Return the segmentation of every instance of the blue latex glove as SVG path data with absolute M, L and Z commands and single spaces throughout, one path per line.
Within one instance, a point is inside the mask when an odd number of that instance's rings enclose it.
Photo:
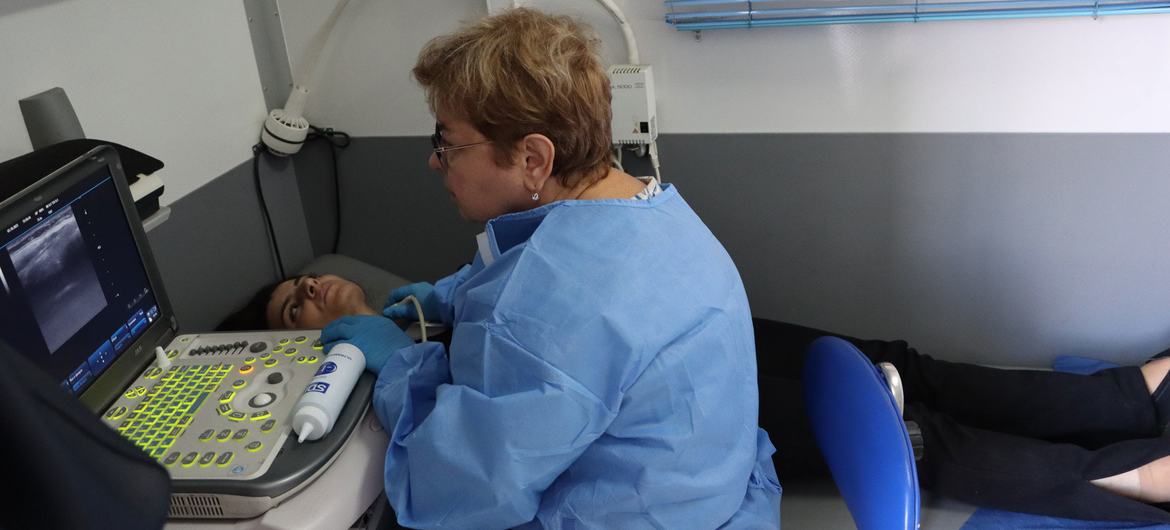
M 409 295 L 415 296 L 420 304 L 426 320 L 433 322 L 441 322 L 439 299 L 432 284 L 425 282 L 420 282 L 397 288 L 392 291 L 382 310 L 382 314 L 388 318 L 417 320 L 418 316 L 414 304 L 409 302 L 398 304 Z
M 339 318 L 326 326 L 321 333 L 320 339 L 328 352 L 338 343 L 349 343 L 361 350 L 366 359 L 366 369 L 378 375 L 393 354 L 401 348 L 413 345 L 413 341 L 392 321 L 382 317 L 370 315 L 353 315 Z

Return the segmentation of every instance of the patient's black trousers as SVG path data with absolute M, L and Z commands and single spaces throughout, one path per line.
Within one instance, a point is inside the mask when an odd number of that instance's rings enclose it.
M 1080 519 L 1170 522 L 1170 511 L 1109 493 L 1088 481 L 1118 474 L 1170 454 L 1170 439 L 1161 437 L 1169 408 L 1170 391 L 1159 387 L 1156 400 L 1150 396 L 1139 367 L 1110 368 L 1089 376 L 1046 371 L 996 369 L 933 359 L 910 348 L 905 341 L 863 340 L 759 318 L 755 322 L 760 390 L 760 422 L 778 449 L 775 460 L 782 483 L 787 477 L 826 472 L 803 409 L 799 378 L 807 345 L 818 336 L 833 335 L 849 340 L 874 362 L 892 362 L 899 371 L 906 391 L 906 416 L 922 427 L 925 451 L 917 466 L 921 486 L 935 493 L 980 506 Z

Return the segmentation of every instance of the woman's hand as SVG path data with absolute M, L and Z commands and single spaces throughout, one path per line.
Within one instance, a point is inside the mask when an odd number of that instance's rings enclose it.
M 382 310 L 382 314 L 387 318 L 417 320 L 418 316 L 414 304 L 408 302 L 401 303 L 406 297 L 412 295 L 418 300 L 425 317 L 428 321 L 440 321 L 439 301 L 432 284 L 425 282 L 421 282 L 400 287 L 392 291 Z
M 366 360 L 366 369 L 378 375 L 393 353 L 404 347 L 410 346 L 415 343 L 392 321 L 379 316 L 365 315 L 354 315 L 338 318 L 323 329 L 320 338 L 327 352 L 335 345 L 343 342 L 351 344 L 361 350 Z

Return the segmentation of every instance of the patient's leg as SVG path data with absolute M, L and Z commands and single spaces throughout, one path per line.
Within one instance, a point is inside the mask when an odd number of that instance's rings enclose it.
M 1099 479 L 1091 480 L 1092 483 L 1114 493 L 1150 503 L 1165 503 L 1170 502 L 1170 456 L 1166 456 L 1126 472 Z
M 1160 470 L 1170 458 L 1170 444 L 1159 438 L 1123 441 L 1093 450 L 1073 444 L 1049 442 L 965 426 L 945 415 L 931 410 L 921 404 L 909 404 L 906 415 L 920 425 L 924 440 L 924 457 L 916 463 L 921 486 L 935 493 L 980 506 L 1080 519 L 1127 520 L 1170 523 L 1170 513 L 1135 499 L 1157 501 L 1156 497 L 1144 498 L 1096 484 L 1104 477 L 1112 477 L 1147 465 Z
M 1132 470 L 1091 481 L 1096 485 L 1115 493 L 1147 502 L 1162 503 L 1170 502 L 1170 457 L 1164 457 Z M 1167 391 L 1166 387 L 1167 383 L 1166 377 L 1170 370 L 1170 358 L 1155 358 L 1140 368 L 1148 390 L 1156 401 Z
M 906 401 L 924 403 L 933 410 L 950 415 L 969 426 L 1053 441 L 1073 442 L 1092 448 L 1123 440 L 1159 436 L 1166 419 L 1160 419 L 1150 394 L 1146 373 L 1155 378 L 1153 370 L 1127 367 L 1104 370 L 1089 376 L 1041 370 L 1006 370 L 938 360 L 918 352 L 904 341 L 863 340 L 790 324 L 757 319 L 755 323 L 760 374 L 798 377 L 803 364 L 803 353 L 811 341 L 820 336 L 831 335 L 850 341 L 873 362 L 891 362 L 898 369 L 906 391 Z M 1170 390 L 1166 390 L 1166 401 L 1170 403 Z

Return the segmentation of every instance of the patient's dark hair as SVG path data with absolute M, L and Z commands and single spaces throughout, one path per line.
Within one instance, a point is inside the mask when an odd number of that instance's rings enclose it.
M 216 327 L 216 331 L 237 331 L 262 330 L 271 328 L 267 321 L 267 310 L 268 304 L 276 287 L 286 280 L 298 278 L 296 276 L 283 280 L 277 281 L 260 289 L 245 306 L 227 317 Z

